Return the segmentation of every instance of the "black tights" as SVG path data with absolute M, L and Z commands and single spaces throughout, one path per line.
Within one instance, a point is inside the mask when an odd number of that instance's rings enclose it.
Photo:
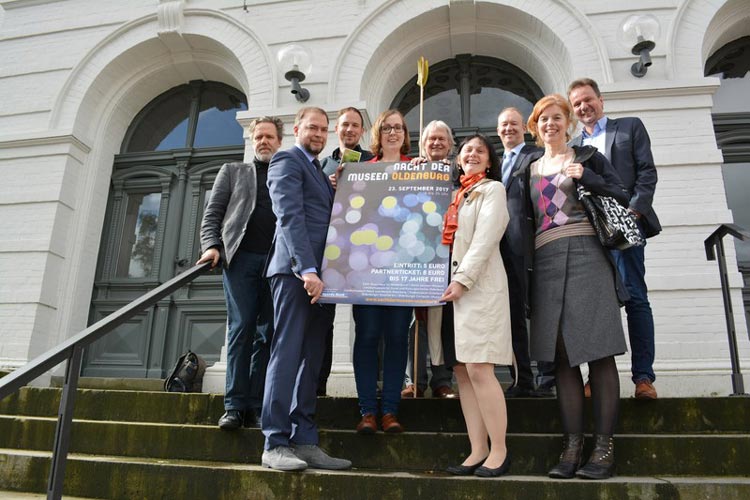
M 589 381 L 591 387 L 595 435 L 613 435 L 618 417 L 620 387 L 618 373 L 613 355 L 589 363 Z M 556 377 L 557 397 L 560 410 L 563 430 L 564 434 L 578 434 L 583 433 L 584 399 L 584 391 L 582 378 L 579 366 L 571 367 L 562 337 L 558 335 L 555 361 L 556 369 Z

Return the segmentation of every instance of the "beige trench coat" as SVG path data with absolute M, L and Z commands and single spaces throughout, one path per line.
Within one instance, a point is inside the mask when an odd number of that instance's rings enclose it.
M 461 363 L 490 363 L 509 366 L 512 362 L 512 345 L 507 277 L 500 254 L 499 244 L 509 220 L 504 186 L 500 182 L 488 180 L 480 182 L 472 189 L 459 207 L 458 228 L 455 234 L 451 263 L 452 279 L 464 285 L 467 289 L 459 300 L 454 302 L 454 319 L 456 358 Z M 429 342 L 433 359 L 442 360 L 442 352 L 439 348 L 440 322 L 440 308 L 431 308 L 428 323 Z

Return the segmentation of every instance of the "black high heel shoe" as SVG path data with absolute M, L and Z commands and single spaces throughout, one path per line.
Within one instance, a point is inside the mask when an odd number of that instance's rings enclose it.
M 506 452 L 506 457 L 504 461 L 499 467 L 495 468 L 489 468 L 482 466 L 478 467 L 474 472 L 474 475 L 480 477 L 498 477 L 506 474 L 509 470 L 511 462 L 510 452 Z
M 477 469 L 481 467 L 486 459 L 486 458 L 475 464 L 471 465 L 453 465 L 446 468 L 446 472 L 454 475 L 463 476 L 473 475 Z

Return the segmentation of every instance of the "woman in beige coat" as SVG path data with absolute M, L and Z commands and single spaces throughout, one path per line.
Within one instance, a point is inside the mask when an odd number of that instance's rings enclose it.
M 457 159 L 461 174 L 461 186 L 446 214 L 443 242 L 452 246 L 452 279 L 441 300 L 453 303 L 456 358 L 458 364 L 454 368 L 459 387 L 460 399 L 471 446 L 471 453 L 462 464 L 449 467 L 448 472 L 458 475 L 474 475 L 484 477 L 495 477 L 506 473 L 510 465 L 510 458 L 506 448 L 507 413 L 503 392 L 494 372 L 494 364 L 510 365 L 512 361 L 512 349 L 507 279 L 499 251 L 499 244 L 509 219 L 504 188 L 500 180 L 499 160 L 489 141 L 482 134 L 466 138 L 459 148 Z

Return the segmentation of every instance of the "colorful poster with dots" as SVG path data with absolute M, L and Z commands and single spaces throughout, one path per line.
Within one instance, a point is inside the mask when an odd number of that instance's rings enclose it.
M 347 163 L 339 178 L 327 238 L 321 276 L 326 285 L 320 302 L 358 304 L 410 306 L 436 305 L 448 284 L 449 274 L 449 248 L 442 244 L 443 217 L 449 205 L 452 189 L 450 166 L 442 163 L 426 163 L 415 165 L 405 162 L 393 163 Z

